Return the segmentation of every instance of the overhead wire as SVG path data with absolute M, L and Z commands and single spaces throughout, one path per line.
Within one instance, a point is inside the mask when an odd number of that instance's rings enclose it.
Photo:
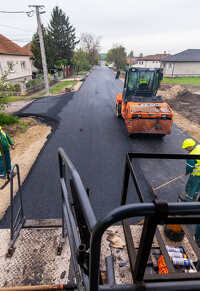
M 15 29 L 29 32 L 33 32 L 31 31 L 27 30 L 14 27 L 1 24 L 0 25 L 1 26 L 2 26 Z
M 32 11 L 0 11 L 0 13 L 25 13 L 28 15 L 26 16 L 32 17 L 34 12 L 34 10 L 30 10 Z

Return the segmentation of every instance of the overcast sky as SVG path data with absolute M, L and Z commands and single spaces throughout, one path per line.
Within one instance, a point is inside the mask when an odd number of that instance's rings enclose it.
M 126 48 L 127 54 L 133 49 L 135 57 L 141 53 L 145 55 L 161 53 L 168 53 L 175 54 L 187 49 L 200 49 L 200 0 L 169 0 L 165 1 L 159 0 L 103 0 L 99 1 L 89 0 L 78 0 L 74 1 L 64 0 L 18 0 L 3 0 L 1 4 L 0 10 L 13 12 L 22 11 L 28 11 L 33 10 L 27 5 L 44 5 L 46 13 L 41 14 L 41 21 L 46 27 L 50 20 L 53 8 L 57 5 L 62 9 L 69 18 L 70 23 L 75 27 L 77 39 L 81 33 L 91 33 L 97 36 L 102 36 L 101 45 L 101 52 L 106 52 L 113 47 L 116 43 L 121 44 Z M 9 13 L 0 13 L 0 33 L 18 44 L 18 45 L 23 46 L 29 42 L 36 31 L 37 27 L 35 12 L 32 17 L 28 17 L 26 13 L 7 14 Z

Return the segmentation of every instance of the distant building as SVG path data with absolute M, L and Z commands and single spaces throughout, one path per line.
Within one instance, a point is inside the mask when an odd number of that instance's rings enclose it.
M 166 58 L 172 56 L 169 54 L 163 53 L 165 54 L 160 54 L 150 55 L 140 58 L 137 59 L 137 61 L 138 61 L 136 65 L 137 67 L 148 68 L 160 68 L 161 66 L 161 61 Z
M 0 34 L 0 77 L 2 77 L 4 73 L 4 70 L 10 70 L 10 74 L 7 77 L 8 80 L 15 81 L 22 81 L 32 79 L 32 74 L 31 63 L 30 59 L 31 55 L 28 51 L 23 48 L 22 48 L 7 38 Z
M 130 61 L 130 65 L 135 66 L 138 62 L 139 57 L 129 57 L 126 59 Z
M 200 49 L 189 49 L 171 56 L 166 58 L 162 60 L 162 64 L 163 72 L 164 76 L 174 77 L 181 76 L 200 76 Z

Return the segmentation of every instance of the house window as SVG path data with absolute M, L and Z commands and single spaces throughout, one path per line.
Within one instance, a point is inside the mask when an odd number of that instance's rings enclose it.
M 166 63 L 164 63 L 163 66 L 163 68 L 166 68 Z
M 9 72 L 14 72 L 14 66 L 12 61 L 8 61 L 7 63 L 8 69 L 11 71 Z
M 173 68 L 172 67 L 172 63 L 169 63 L 168 66 L 169 69 Z
M 21 61 L 21 70 L 25 70 L 26 69 L 26 65 L 25 61 Z

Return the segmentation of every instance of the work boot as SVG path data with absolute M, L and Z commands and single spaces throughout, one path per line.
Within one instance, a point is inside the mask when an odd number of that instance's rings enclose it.
M 192 202 L 193 201 L 190 197 L 186 195 L 181 194 L 180 193 L 179 198 L 181 201 L 182 202 Z
M 198 196 L 198 192 L 197 194 L 195 193 L 193 197 L 193 202 L 198 202 L 199 194 Z

